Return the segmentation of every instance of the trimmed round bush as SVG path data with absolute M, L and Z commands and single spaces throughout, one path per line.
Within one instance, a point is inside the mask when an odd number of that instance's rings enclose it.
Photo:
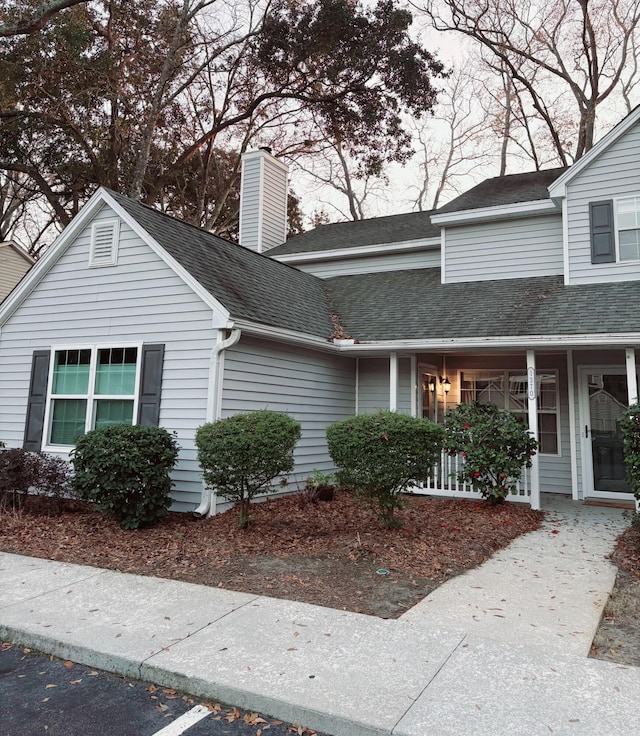
M 165 515 L 171 504 L 170 494 L 172 486 L 170 473 L 176 463 L 179 449 L 174 436 L 163 428 L 134 425 L 114 425 L 91 431 L 78 439 L 71 453 L 72 462 L 75 470 L 74 487 L 76 494 L 84 500 L 94 502 L 97 508 L 106 514 L 116 517 L 124 529 L 133 529 L 152 524 Z
M 220 495 L 240 506 L 239 526 L 245 529 L 249 523 L 249 510 L 251 499 L 258 493 L 267 489 L 275 477 L 292 470 L 294 466 L 293 452 L 301 434 L 301 425 L 287 414 L 266 410 L 262 410 L 244 414 L 239 414 L 201 426 L 196 432 L 196 444 L 205 482 Z
M 401 494 L 412 482 L 423 481 L 428 478 L 441 453 L 443 434 L 442 428 L 429 420 L 387 411 L 371 414 L 358 415 L 329 426 L 326 431 L 329 453 L 339 469 L 337 477 L 342 484 L 352 487 L 365 498 L 378 506 L 381 518 L 389 528 L 399 525 L 394 513 L 402 504 Z

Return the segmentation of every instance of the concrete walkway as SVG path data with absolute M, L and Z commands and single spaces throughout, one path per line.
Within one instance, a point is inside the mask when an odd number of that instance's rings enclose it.
M 637 734 L 640 670 L 585 658 L 615 574 L 605 557 L 625 523 L 620 510 L 579 505 L 556 499 L 545 528 L 519 539 L 481 567 L 447 583 L 398 620 L 383 620 L 363 615 L 200 586 L 0 553 L 0 638 L 62 657 L 265 713 L 340 736 L 392 734 L 399 736 L 472 736 Z

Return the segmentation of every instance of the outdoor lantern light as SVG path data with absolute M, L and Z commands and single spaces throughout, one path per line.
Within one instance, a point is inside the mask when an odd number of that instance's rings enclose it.
M 451 384 L 448 378 L 440 376 L 440 383 L 442 384 L 445 394 L 448 394 L 450 390 L 451 386 Z
M 432 377 L 429 381 L 429 389 L 431 392 L 435 392 L 436 387 L 436 383 L 435 378 Z

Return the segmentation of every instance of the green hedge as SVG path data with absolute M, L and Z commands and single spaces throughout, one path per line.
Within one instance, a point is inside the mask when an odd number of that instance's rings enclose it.
M 133 529 L 156 522 L 165 515 L 171 504 L 170 494 L 172 486 L 170 474 L 176 462 L 179 449 L 174 436 L 163 428 L 125 425 L 114 425 L 91 431 L 79 438 L 71 455 L 75 470 L 74 485 L 77 495 L 85 500 L 92 501 L 103 513 L 115 516 L 125 529 Z

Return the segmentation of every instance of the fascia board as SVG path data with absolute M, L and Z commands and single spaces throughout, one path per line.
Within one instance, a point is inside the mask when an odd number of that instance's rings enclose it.
M 284 263 L 298 263 L 314 261 L 364 257 L 372 255 L 387 255 L 402 252 L 410 252 L 424 249 L 428 250 L 440 248 L 440 237 L 429 238 L 378 244 L 348 248 L 343 248 L 321 251 L 308 251 L 296 253 L 270 256 L 275 260 Z
M 57 261 L 81 230 L 85 228 L 90 221 L 98 208 L 103 204 L 106 192 L 101 188 L 96 191 L 78 214 L 37 261 L 6 299 L 2 303 L 0 307 L 0 325 L 4 324 Z
M 258 337 L 266 338 L 307 347 L 328 352 L 340 352 L 341 348 L 333 343 L 326 337 L 321 337 L 307 333 L 303 333 L 292 330 L 265 325 L 246 320 L 234 320 L 233 327 L 241 330 L 243 334 L 247 334 Z
M 231 323 L 230 314 L 226 307 L 205 288 L 145 230 L 143 226 L 114 200 L 108 193 L 104 192 L 105 201 L 116 213 L 174 272 L 214 313 L 214 327 L 228 327 Z
M 589 151 L 576 162 L 556 180 L 548 187 L 551 198 L 565 198 L 567 193 L 566 189 L 571 180 L 586 168 L 610 146 L 636 124 L 640 118 L 640 105 L 633 110 L 611 130 Z
M 545 199 L 497 206 L 443 213 L 439 215 L 432 215 L 431 220 L 433 225 L 456 225 L 469 224 L 491 220 L 500 220 L 528 216 L 532 216 L 559 213 L 559 209 L 553 201 Z
M 597 334 L 536 335 L 475 338 L 456 338 L 427 340 L 413 339 L 400 340 L 356 342 L 353 346 L 347 346 L 342 349 L 347 352 L 364 354 L 382 350 L 407 350 L 414 351 L 476 349 L 481 348 L 530 348 L 543 347 L 547 348 L 568 347 L 603 346 L 616 346 L 640 344 L 640 333 L 603 333 Z

